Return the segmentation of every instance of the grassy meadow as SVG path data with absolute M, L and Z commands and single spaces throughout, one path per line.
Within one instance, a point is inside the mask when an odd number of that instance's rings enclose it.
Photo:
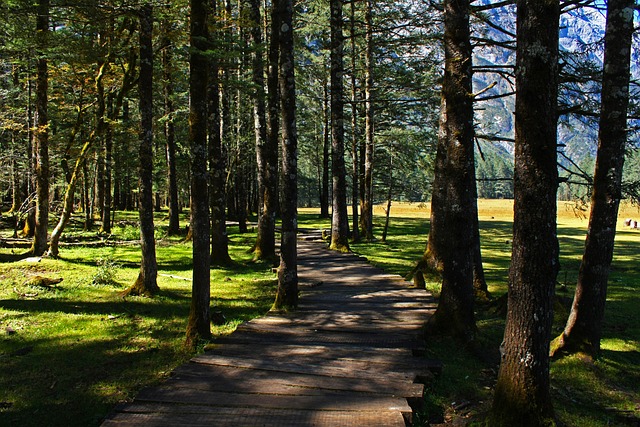
M 178 237 L 165 237 L 166 218 L 160 212 L 156 219 L 160 295 L 153 298 L 119 296 L 137 277 L 140 259 L 136 213 L 118 212 L 112 236 L 97 236 L 96 232 L 87 233 L 71 226 L 64 235 L 59 259 L 17 260 L 25 248 L 0 248 L 0 425 L 33 426 L 97 425 L 116 403 L 132 398 L 138 390 L 166 378 L 170 371 L 193 355 L 182 347 L 190 301 L 191 245 Z M 640 415 L 640 277 L 637 259 L 640 248 L 640 231 L 622 228 L 622 220 L 627 217 L 639 218 L 640 212 L 636 207 L 623 206 L 610 282 L 601 358 L 592 362 L 577 355 L 552 363 L 552 392 L 559 421 L 566 426 L 614 426 L 637 425 Z M 418 416 L 418 424 L 477 422 L 488 408 L 497 371 L 498 352 L 505 320 L 493 311 L 491 304 L 478 305 L 477 320 L 482 351 L 463 352 L 448 338 L 433 338 L 428 345 L 429 356 L 444 361 L 443 373 L 427 386 L 426 407 Z M 275 277 L 270 265 L 253 262 L 249 251 L 256 234 L 239 234 L 236 227 L 230 227 L 230 247 L 235 266 L 211 270 L 213 305 L 227 320 L 212 330 L 216 336 L 229 333 L 241 322 L 268 312 L 274 297 Z M 423 253 L 428 232 L 429 204 L 393 203 L 388 241 L 352 244 L 352 250 L 390 272 L 406 275 Z M 512 206 L 510 201 L 482 200 L 479 205 L 484 264 L 490 291 L 496 298 L 505 293 L 511 249 Z M 566 303 L 558 305 L 554 335 L 562 330 L 575 284 L 587 226 L 586 212 L 569 203 L 560 203 L 558 219 L 561 259 L 558 293 Z M 318 219 L 318 209 L 299 209 L 299 225 L 303 228 L 330 228 L 330 221 Z M 380 237 L 385 216 L 382 207 L 375 207 L 375 235 Z M 46 286 L 36 283 L 35 277 L 62 278 L 62 283 Z M 0 229 L 0 239 L 11 237 L 12 229 Z M 437 294 L 438 283 L 430 283 L 429 288 Z
M 0 320 L 0 426 L 97 426 L 115 404 L 133 397 L 142 387 L 156 383 L 164 378 L 178 365 L 185 362 L 192 356 L 183 346 L 190 302 L 191 278 L 191 244 L 176 238 L 163 237 L 163 217 L 158 215 L 157 248 L 160 294 L 154 298 L 134 297 L 121 298 L 120 293 L 136 280 L 140 263 L 140 249 L 136 243 L 128 240 L 140 238 L 134 222 L 137 213 L 119 213 L 115 223 L 125 224 L 114 229 L 107 245 L 83 246 L 60 246 L 60 259 L 43 258 L 37 262 L 12 260 L 26 249 L 0 249 Z M 230 227 L 230 252 L 237 265 L 228 268 L 211 270 L 212 307 L 227 318 L 223 325 L 212 327 L 215 335 L 227 334 L 243 321 L 262 315 L 270 309 L 275 295 L 275 277 L 270 265 L 252 262 L 247 249 L 253 242 L 253 235 L 237 233 L 237 228 Z M 100 241 L 95 232 L 87 234 L 71 227 L 65 241 Z M 34 284 L 33 277 L 63 278 L 63 282 L 50 286 Z M 2 230 L 1 237 L 8 237 L 10 230 Z
M 624 218 L 640 218 L 640 210 L 635 206 L 623 204 L 620 209 L 614 258 L 609 283 L 601 356 L 598 360 L 591 361 L 579 355 L 565 358 L 551 364 L 552 393 L 556 412 L 561 425 L 578 427 L 593 426 L 637 426 L 640 421 L 640 268 L 638 261 L 640 250 L 640 230 L 631 230 L 623 225 Z M 492 388 L 495 382 L 499 360 L 498 347 L 502 339 L 504 320 L 490 304 L 478 304 L 476 317 L 482 349 L 472 353 L 462 352 L 447 338 L 435 338 L 428 342 L 428 351 L 431 357 L 438 358 L 444 362 L 443 374 L 428 387 L 426 410 L 419 417 L 422 424 L 442 422 L 479 424 L 483 413 L 489 410 Z M 406 276 L 424 251 L 429 224 L 429 204 L 394 203 L 391 208 L 390 228 L 386 243 L 354 244 L 352 249 L 388 271 Z M 560 243 L 561 263 L 557 289 L 558 301 L 555 312 L 554 337 L 561 333 L 569 313 L 588 225 L 588 209 L 570 202 L 558 202 L 558 235 Z M 512 200 L 479 200 L 479 214 L 484 267 L 489 289 L 495 299 L 507 292 L 507 277 L 511 251 L 512 221 Z M 375 207 L 376 223 L 379 237 L 384 221 L 382 207 Z M 437 294 L 438 283 L 427 283 L 428 288 Z

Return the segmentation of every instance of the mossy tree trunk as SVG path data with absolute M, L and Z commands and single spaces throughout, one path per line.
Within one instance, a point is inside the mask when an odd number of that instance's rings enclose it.
M 175 127 L 173 119 L 175 112 L 173 101 L 174 92 L 173 65 L 173 52 L 174 46 L 171 40 L 171 29 L 169 24 L 166 20 L 163 24 L 164 38 L 164 48 L 162 52 L 163 80 L 164 111 L 166 118 L 164 129 L 166 140 L 166 154 L 167 168 L 168 196 L 169 214 L 168 235 L 174 235 L 179 234 L 180 230 L 179 219 L 179 211 L 176 156 L 177 147 L 175 135 Z
M 368 242 L 374 240 L 373 231 L 373 177 L 374 155 L 374 118 L 373 95 L 373 33 L 372 4 L 371 0 L 367 0 L 365 4 L 365 83 L 364 91 L 365 103 L 365 139 L 363 185 L 363 197 L 362 210 L 360 222 L 361 234 Z
M 472 88 L 471 84 L 471 50 L 469 24 L 470 5 L 468 0 L 447 0 L 444 4 L 444 20 L 445 68 L 442 92 L 442 104 L 436 161 L 436 175 L 432 200 L 432 220 L 427 249 L 422 262 L 428 263 L 432 257 L 442 277 L 442 289 L 437 309 L 428 322 L 428 332 L 452 334 L 467 344 L 475 339 L 476 329 L 474 315 L 473 270 L 473 225 L 474 183 L 473 164 L 474 160 Z
M 220 76 L 220 59 L 213 54 L 209 59 L 208 80 L 208 120 L 207 127 L 208 131 L 209 191 L 209 201 L 211 220 L 211 264 L 220 266 L 232 264 L 228 249 L 228 240 L 226 224 L 226 184 L 227 164 L 223 141 L 223 134 L 226 139 L 230 133 L 229 102 L 228 89 L 221 89 L 224 91 L 221 99 Z M 209 43 L 212 48 L 219 48 L 218 37 L 230 37 L 228 33 L 229 29 L 224 33 L 217 26 Z M 216 20 L 221 20 L 220 11 L 217 4 L 217 0 L 210 0 L 210 12 Z M 228 70 L 224 70 L 223 86 L 228 82 Z M 223 104 L 221 112 L 221 100 Z
M 279 309 L 292 309 L 297 307 L 298 303 L 297 245 L 297 139 L 295 86 L 293 40 L 293 26 L 292 22 L 293 0 L 273 0 L 273 6 L 278 8 L 281 18 L 279 39 L 280 51 L 280 64 L 279 79 L 281 104 L 282 136 L 282 230 L 280 265 L 278 271 L 278 285 L 274 308 Z
M 579 272 L 578 281 L 570 316 L 562 334 L 552 345 L 552 353 L 556 355 L 581 351 L 594 357 L 599 354 L 602 327 L 607 291 L 608 277 L 613 256 L 617 217 L 621 195 L 622 176 L 627 138 L 627 112 L 629 101 L 630 56 L 633 30 L 634 0 L 609 0 L 607 4 L 607 19 L 605 40 L 604 65 L 599 132 L 599 142 L 591 203 L 591 212 L 585 248 Z
M 140 223 L 141 249 L 142 253 L 140 271 L 137 279 L 131 287 L 127 290 L 125 294 L 150 296 L 160 291 L 157 282 L 157 266 L 154 230 L 153 179 L 153 55 L 152 42 L 153 14 L 152 7 L 148 2 L 141 6 L 140 12 L 140 29 L 139 33 L 140 45 L 140 72 L 138 80 L 139 100 L 141 120 L 140 125 L 139 168 L 139 204 L 138 208 Z
M 275 243 L 276 191 L 278 149 L 277 142 L 277 135 L 271 136 L 267 131 L 266 110 L 264 84 L 264 62 L 261 48 L 262 44 L 262 32 L 260 6 L 260 0 L 251 0 L 248 9 L 251 22 L 250 40 L 253 47 L 252 70 L 252 79 L 255 89 L 253 96 L 253 102 L 254 128 L 256 144 L 256 156 L 258 172 L 258 228 L 254 252 L 255 258 L 276 261 Z M 272 91 L 277 92 L 277 79 L 276 87 L 269 86 L 269 96 L 273 95 Z M 274 47 L 273 41 L 270 48 L 277 47 L 277 40 Z M 276 49 L 275 56 L 279 55 Z M 269 54 L 273 55 L 270 49 Z
M 332 226 L 330 249 L 341 251 L 349 251 L 349 229 L 346 194 L 346 170 L 344 156 L 344 99 L 343 76 L 344 72 L 343 55 L 344 44 L 342 0 L 330 0 L 331 50 L 330 54 L 331 62 L 331 124 L 332 146 L 332 159 L 333 199 Z
M 207 161 L 207 106 L 208 70 L 210 62 L 206 55 L 208 34 L 207 27 L 207 7 L 206 0 L 190 0 L 190 63 L 189 86 L 190 101 L 189 120 L 189 137 L 191 148 L 191 230 L 193 238 L 193 248 L 192 252 L 193 266 L 192 296 L 186 335 L 186 346 L 195 347 L 200 339 L 209 339 L 211 335 L 210 322 L 210 237 Z
M 36 26 L 37 43 L 39 52 L 36 67 L 36 102 L 35 161 L 36 190 L 35 225 L 33 242 L 30 252 L 34 255 L 43 255 L 47 248 L 49 204 L 49 166 L 48 137 L 49 133 L 48 108 L 48 64 L 46 50 L 48 44 L 49 24 L 49 0 L 40 0 L 36 6 L 37 13 Z
M 549 362 L 549 346 L 553 314 L 552 302 L 559 265 L 556 217 L 557 211 L 556 196 L 558 184 L 557 157 L 557 103 L 559 20 L 560 8 L 559 1 L 517 0 L 517 42 L 516 75 L 514 200 L 514 233 L 508 292 L 508 306 L 501 361 L 489 424 L 493 426 L 552 426 L 554 417 L 550 393 Z

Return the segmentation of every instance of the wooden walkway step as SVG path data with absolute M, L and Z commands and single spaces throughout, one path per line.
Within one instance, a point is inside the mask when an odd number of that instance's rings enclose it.
M 358 256 L 327 251 L 323 243 L 310 240 L 299 240 L 300 307 L 293 313 L 272 313 L 241 325 L 233 334 L 216 340 L 214 348 L 192 359 L 188 364 L 178 367 L 162 385 L 142 390 L 132 402 L 118 406 L 103 422 L 103 426 L 305 426 L 410 426 L 414 403 L 422 399 L 424 385 L 419 383 L 438 364 L 417 355 L 424 346 L 420 336 L 420 328 L 435 309 L 435 301 L 426 291 L 410 288 L 410 283 L 369 265 Z

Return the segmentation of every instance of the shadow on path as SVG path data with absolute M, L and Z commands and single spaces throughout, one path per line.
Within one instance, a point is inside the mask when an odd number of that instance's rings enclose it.
M 298 249 L 300 289 L 300 304 L 297 311 L 289 313 L 272 313 L 241 325 L 234 333 L 216 341 L 215 347 L 175 370 L 171 378 L 159 386 L 142 390 L 133 402 L 118 406 L 103 422 L 102 426 L 167 426 L 171 425 L 262 426 L 405 426 L 411 423 L 412 414 L 421 404 L 424 385 L 420 384 L 437 364 L 417 355 L 423 354 L 423 343 L 420 338 L 420 328 L 435 309 L 435 301 L 425 290 L 415 289 L 399 276 L 389 274 L 368 264 L 356 256 L 328 251 L 322 241 L 299 240 Z

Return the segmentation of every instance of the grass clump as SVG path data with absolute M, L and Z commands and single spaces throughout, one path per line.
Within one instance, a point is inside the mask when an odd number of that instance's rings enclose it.
M 118 263 L 112 259 L 108 258 L 101 258 L 96 261 L 97 267 L 96 271 L 93 276 L 91 284 L 99 286 L 113 286 L 119 284 L 116 280 L 117 275 L 117 271 L 119 267 Z

